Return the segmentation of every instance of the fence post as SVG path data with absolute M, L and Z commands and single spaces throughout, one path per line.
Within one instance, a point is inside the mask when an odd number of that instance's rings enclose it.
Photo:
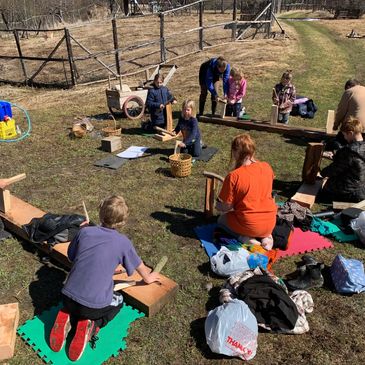
M 74 64 L 72 48 L 70 38 L 69 30 L 66 28 L 64 28 L 67 51 L 70 70 L 72 85 L 74 86 L 77 84 L 75 74 Z
M 120 75 L 121 73 L 120 60 L 119 56 L 120 56 L 119 52 L 118 37 L 117 30 L 116 19 L 114 18 L 113 17 L 112 22 L 113 40 L 115 53 L 115 57 L 117 74 Z
M 18 52 L 20 59 L 20 61 L 23 72 L 25 79 L 25 85 L 27 85 L 28 78 L 24 62 L 20 44 L 18 32 L 19 31 L 15 30 L 13 31 L 15 39 Z
M 237 0 L 233 0 L 233 14 L 232 21 L 233 19 L 232 30 L 232 41 L 234 41 L 236 40 L 237 22 Z
M 165 47 L 164 28 L 164 14 L 162 13 L 159 14 L 160 18 L 160 59 L 161 63 L 167 62 L 166 61 L 166 51 Z
M 202 0 L 199 4 L 199 28 L 200 26 L 199 35 L 199 49 L 202 50 L 203 50 L 204 46 L 203 45 L 203 18 L 204 4 Z

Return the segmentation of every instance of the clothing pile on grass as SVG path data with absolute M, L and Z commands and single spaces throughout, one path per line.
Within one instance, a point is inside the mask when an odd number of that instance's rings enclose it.
M 292 109 L 290 113 L 290 115 L 295 116 L 299 116 L 302 118 L 309 119 L 313 119 L 318 109 L 316 105 L 312 99 L 305 97 L 301 96 L 297 96 L 293 104 Z
M 205 332 L 207 344 L 213 352 L 248 360 L 252 359 L 256 354 L 258 346 L 258 330 L 282 334 L 303 334 L 309 331 L 309 324 L 306 316 L 314 311 L 314 305 L 313 298 L 307 290 L 313 288 L 323 286 L 324 282 L 323 273 L 325 269 L 323 262 L 318 262 L 312 256 L 304 255 L 293 273 L 287 274 L 285 281 L 273 274 L 268 266 L 268 255 L 261 251 L 260 246 L 243 244 L 235 239 L 217 229 L 214 235 L 215 242 L 221 243 L 221 248 L 215 255 L 210 258 L 211 269 L 215 274 L 227 278 L 219 294 L 220 305 L 208 313 L 205 324 Z M 304 231 L 313 229 L 319 221 L 309 209 L 302 207 L 296 203 L 286 202 L 279 208 L 277 216 L 277 224 L 273 233 L 274 241 L 274 248 L 286 249 L 293 227 L 299 227 Z M 337 255 L 328 269 L 332 284 L 333 291 L 341 294 L 360 293 L 365 291 L 365 276 L 363 263 L 358 260 Z M 365 238 L 365 211 L 359 215 L 357 220 L 350 223 L 359 237 Z

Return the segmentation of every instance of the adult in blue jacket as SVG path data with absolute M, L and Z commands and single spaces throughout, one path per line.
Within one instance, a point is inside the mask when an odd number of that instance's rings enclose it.
M 153 86 L 148 92 L 146 101 L 146 105 L 150 113 L 151 123 L 149 127 L 153 128 L 154 126 L 165 127 L 166 125 L 166 117 L 165 108 L 166 104 L 171 103 L 175 104 L 176 100 L 170 92 L 166 86 L 163 86 L 164 77 L 160 74 L 156 74 L 154 78 Z
M 209 91 L 211 95 L 212 105 L 212 114 L 215 114 L 215 109 L 216 111 L 218 93 L 217 88 L 220 77 L 222 77 L 223 81 L 223 97 L 227 96 L 229 88 L 228 82 L 230 74 L 230 66 L 226 60 L 222 56 L 217 58 L 213 58 L 205 62 L 200 66 L 199 75 L 200 90 L 199 107 L 199 115 L 203 115 L 206 99 Z

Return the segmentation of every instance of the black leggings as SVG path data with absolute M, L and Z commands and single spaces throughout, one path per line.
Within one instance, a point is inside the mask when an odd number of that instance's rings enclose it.
M 99 328 L 105 327 L 107 323 L 111 321 L 119 312 L 122 307 L 123 302 L 117 306 L 109 306 L 102 308 L 98 309 L 86 307 L 79 303 L 64 295 L 62 295 L 63 303 L 66 310 L 70 313 L 72 321 L 77 321 L 80 319 L 86 319 L 93 320 Z

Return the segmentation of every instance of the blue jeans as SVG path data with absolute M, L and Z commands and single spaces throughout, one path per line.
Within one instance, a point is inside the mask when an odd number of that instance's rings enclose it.
M 288 124 L 289 120 L 289 114 L 291 113 L 279 113 L 278 116 L 278 121 L 279 123 Z
M 197 157 L 201 155 L 202 150 L 201 141 L 199 140 L 195 140 L 194 142 L 188 145 L 180 150 L 181 153 L 185 153 L 189 154 L 193 157 Z
M 231 104 L 227 104 L 226 111 L 226 116 L 240 117 L 239 116 L 241 110 L 242 104 L 242 103 L 238 102 L 240 103 Z

